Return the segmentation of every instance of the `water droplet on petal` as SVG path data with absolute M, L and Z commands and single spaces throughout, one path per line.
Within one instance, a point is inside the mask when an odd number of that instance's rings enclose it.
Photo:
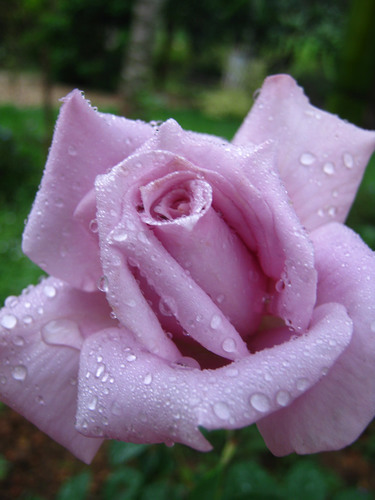
M 306 391 L 309 386 L 310 385 L 308 379 L 306 378 L 301 378 L 297 380 L 296 386 L 299 391 Z
M 76 146 L 70 145 L 69 144 L 68 150 L 68 154 L 72 156 L 76 156 L 77 155 L 77 151 L 75 147 Z
M 99 290 L 105 293 L 106 292 L 108 292 L 108 279 L 106 276 L 102 276 L 98 281 L 97 286 Z
M 223 350 L 228 353 L 232 353 L 236 351 L 236 345 L 235 340 L 231 338 L 228 338 L 223 341 L 222 346 Z
M 21 336 L 16 336 L 12 338 L 12 340 L 14 344 L 14 345 L 19 346 L 23 346 L 25 343 L 24 338 Z
M 354 160 L 352 155 L 349 153 L 344 153 L 343 156 L 343 161 L 345 166 L 349 169 L 353 168 L 354 164 Z
M 132 362 L 136 360 L 138 358 L 133 354 L 131 354 L 126 357 L 126 358 L 128 362 Z
M 152 375 L 153 374 L 149 373 L 144 377 L 143 382 L 146 385 L 150 385 L 152 382 Z
M 271 406 L 270 403 L 269 399 L 266 395 L 259 393 L 254 393 L 250 398 L 250 403 L 253 408 L 258 411 L 263 413 L 269 411 Z
M 230 415 L 230 411 L 228 405 L 224 402 L 218 402 L 214 404 L 213 409 L 214 412 L 217 417 L 223 420 L 225 420 L 229 419 Z
M 98 223 L 97 219 L 92 219 L 89 224 L 89 230 L 93 233 L 98 233 L 99 227 L 98 228 Z
M 98 397 L 96 396 L 94 396 L 88 405 L 88 409 L 92 411 L 96 409 L 97 404 L 98 400 Z
M 0 384 L 5 385 L 7 382 L 7 377 L 5 376 L 0 376 Z
M 24 381 L 27 375 L 27 368 L 23 365 L 18 365 L 12 369 L 12 377 L 16 380 L 20 381 Z
M 50 285 L 46 285 L 45 287 L 44 285 L 43 291 L 46 296 L 50 298 L 52 298 L 56 296 L 56 289 L 54 286 Z
M 323 172 L 327 175 L 333 175 L 335 171 L 335 168 L 333 163 L 332 162 L 328 162 L 324 164 L 323 168 Z
M 301 164 L 306 166 L 310 165 L 314 163 L 316 159 L 315 155 L 311 154 L 313 153 L 304 153 L 300 156 L 299 160 Z
M 291 397 L 288 391 L 282 390 L 281 390 L 277 392 L 276 396 L 276 400 L 279 405 L 284 407 L 288 405 L 291 399 Z
M 15 307 L 18 303 L 18 297 L 14 296 L 10 296 L 8 297 L 7 297 L 4 303 L 5 307 L 11 308 Z
M 12 314 L 6 314 L 1 318 L 0 323 L 4 328 L 8 329 L 12 329 L 16 326 L 17 322 L 17 317 Z
M 33 321 L 33 317 L 31 315 L 27 315 L 23 317 L 23 323 L 26 325 L 28 325 L 32 323 Z
M 43 340 L 48 344 L 53 345 L 63 345 L 79 349 L 81 348 L 83 340 L 77 323 L 71 320 L 64 318 L 60 318 L 62 319 L 53 320 L 44 325 L 41 330 Z
M 217 329 L 221 324 L 221 319 L 219 315 L 214 314 L 211 319 L 210 326 L 213 329 Z
M 100 364 L 97 369 L 95 375 L 96 379 L 97 378 L 101 377 L 104 373 L 106 368 L 104 364 Z

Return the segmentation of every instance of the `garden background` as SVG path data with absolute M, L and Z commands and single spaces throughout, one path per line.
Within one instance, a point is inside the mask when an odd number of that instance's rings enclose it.
M 173 117 L 185 128 L 231 138 L 252 104 L 254 94 L 267 74 L 290 73 L 304 87 L 313 104 L 331 111 L 363 127 L 375 129 L 375 0 L 342 0 L 332 3 L 321 0 L 178 0 L 0 0 L 0 300 L 19 294 L 24 287 L 39 280 L 43 273 L 21 254 L 21 234 L 41 177 L 59 105 L 58 99 L 78 86 L 99 110 L 151 121 Z M 356 443 L 342 451 L 325 453 L 314 456 L 275 458 L 267 450 L 255 427 L 229 432 L 210 432 L 209 437 L 216 449 L 210 454 L 200 454 L 181 445 L 172 448 L 109 442 L 104 445 L 90 466 L 84 465 L 22 418 L 3 405 L 0 409 L 0 499 L 40 500 L 59 499 L 161 500 L 166 499 L 264 499 L 343 500 L 372 499 L 375 493 L 375 426 L 370 426 Z M 375 162 L 373 157 L 347 222 L 375 249 Z

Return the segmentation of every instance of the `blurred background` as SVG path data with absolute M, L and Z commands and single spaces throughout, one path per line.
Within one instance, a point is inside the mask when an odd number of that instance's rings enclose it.
M 289 73 L 302 85 L 313 103 L 365 128 L 375 128 L 375 0 L 341 0 L 331 3 L 321 0 L 133 0 L 0 0 L 0 300 L 19 293 L 28 284 L 37 282 L 42 273 L 21 254 L 21 234 L 41 177 L 59 106 L 59 99 L 78 86 L 99 110 L 147 120 L 163 120 L 173 116 L 184 128 L 216 134 L 231 139 L 253 102 L 253 96 L 267 74 Z M 355 444 L 340 452 L 323 453 L 316 456 L 275 458 L 267 450 L 255 427 L 233 432 L 215 432 L 208 435 L 216 450 L 207 456 L 178 445 L 168 450 L 164 445 L 146 446 L 111 442 L 104 446 L 90 467 L 84 465 L 22 418 L 2 405 L 0 411 L 0 499 L 122 499 L 146 500 L 179 499 L 254 499 L 353 500 L 375 498 L 375 428 L 371 426 Z M 375 250 L 375 159 L 368 169 L 348 221 L 370 246 Z

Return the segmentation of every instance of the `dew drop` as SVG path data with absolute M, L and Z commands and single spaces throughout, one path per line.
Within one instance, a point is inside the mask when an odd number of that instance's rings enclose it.
M 45 285 L 43 289 L 44 294 L 49 298 L 52 298 L 56 296 L 56 289 L 54 286 L 50 285 Z
M 316 159 L 315 155 L 314 155 L 311 153 L 304 153 L 300 156 L 299 160 L 302 165 L 307 166 L 308 166 L 314 163 Z
M 12 338 L 14 345 L 19 346 L 23 346 L 25 343 L 25 341 L 23 337 L 21 336 L 16 336 Z
M 279 405 L 284 407 L 288 405 L 291 399 L 289 392 L 284 390 L 281 390 L 277 392 L 276 396 L 276 400 Z
M 77 151 L 75 147 L 76 146 L 70 145 L 69 144 L 68 150 L 68 154 L 72 156 L 76 156 L 77 155 Z
M 98 228 L 98 223 L 97 219 L 92 219 L 89 224 L 89 230 L 93 233 L 98 233 L 99 227 Z
M 144 377 L 143 382 L 146 385 L 150 385 L 152 382 L 152 375 L 153 374 L 149 373 Z
M 92 411 L 94 411 L 96 408 L 98 400 L 98 397 L 96 396 L 94 396 L 88 405 L 88 409 Z
M 7 297 L 4 303 L 5 307 L 11 308 L 15 307 L 18 303 L 18 298 L 15 296 L 10 296 L 8 297 Z
M 224 301 L 225 297 L 225 295 L 223 294 L 221 294 L 217 296 L 217 299 L 216 299 L 219 304 L 220 304 Z
M 326 162 L 323 167 L 323 171 L 325 174 L 330 176 L 334 174 L 335 170 L 334 164 L 331 162 Z
M 134 299 L 130 299 L 130 300 L 125 301 L 124 304 L 127 305 L 127 306 L 132 308 L 136 306 L 136 301 Z
M 252 407 L 256 410 L 260 412 L 266 412 L 271 408 L 269 399 L 266 395 L 259 393 L 254 393 L 250 398 L 250 403 Z
M 285 283 L 283 279 L 281 279 L 276 282 L 275 287 L 276 291 L 280 293 L 281 292 L 285 289 Z
M 61 318 L 62 319 L 53 320 L 44 325 L 41 330 L 43 340 L 48 344 L 53 345 L 63 345 L 75 348 L 80 350 L 83 340 L 77 323 L 69 319 Z
M 228 405 L 224 402 L 221 402 L 221 401 L 214 404 L 213 409 L 214 412 L 217 417 L 223 420 L 225 420 L 229 419 L 230 415 L 230 413 Z
M 222 346 L 223 350 L 228 353 L 232 353 L 236 351 L 236 345 L 235 340 L 231 338 L 228 338 L 223 341 Z
M 44 398 L 40 395 L 35 398 L 36 403 L 42 406 L 46 405 L 45 404 Z
M 7 377 L 5 376 L 0 376 L 0 384 L 5 385 L 7 382 Z
M 111 412 L 113 415 L 120 416 L 122 415 L 121 406 L 117 401 L 114 401 L 111 407 Z
M 98 289 L 102 292 L 108 292 L 108 279 L 106 276 L 102 276 L 98 281 L 97 286 Z
M 17 322 L 17 317 L 12 314 L 5 314 L 1 319 L 0 324 L 5 328 L 10 330 L 11 329 L 12 329 L 16 326 Z
M 215 330 L 216 329 L 221 325 L 221 319 L 219 315 L 214 314 L 211 319 L 210 326 L 211 328 Z
M 296 385 L 296 386 L 299 391 L 306 391 L 309 386 L 309 382 L 307 378 L 301 378 L 297 380 Z
M 97 369 L 95 375 L 96 378 L 98 378 L 102 376 L 103 375 L 106 368 L 104 364 L 100 364 Z
M 12 371 L 12 375 L 13 379 L 20 381 L 24 381 L 27 375 L 27 368 L 23 365 L 19 365 L 15 367 L 14 367 Z
M 125 232 L 118 232 L 112 235 L 112 239 L 117 242 L 123 242 L 127 240 L 128 236 L 127 232 L 123 231 Z
M 351 154 L 346 152 L 346 153 L 343 154 L 343 161 L 345 166 L 349 169 L 353 168 L 354 164 L 354 160 Z
M 32 323 L 33 321 L 33 317 L 31 315 L 27 315 L 23 317 L 23 323 L 26 325 L 28 325 Z
M 126 358 L 126 359 L 128 362 L 132 362 L 136 360 L 138 358 L 133 354 L 129 354 Z

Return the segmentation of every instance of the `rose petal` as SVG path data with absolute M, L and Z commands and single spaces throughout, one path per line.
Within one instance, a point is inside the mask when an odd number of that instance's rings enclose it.
M 277 141 L 278 167 L 296 212 L 307 229 L 311 230 L 333 220 L 344 221 L 351 205 L 369 159 L 375 147 L 375 133 L 363 130 L 311 105 L 301 89 L 289 75 L 277 75 L 266 79 L 255 104 L 234 138 L 233 144 L 244 145 L 249 142 L 259 144 L 269 139 Z
M 20 297 L 9 297 L 6 302 L 7 306 L 0 311 L 0 392 L 2 401 L 20 413 L 82 460 L 89 463 L 98 449 L 102 440 L 87 439 L 78 433 L 74 427 L 77 400 L 77 379 L 79 364 L 79 348 L 85 338 L 100 329 L 116 324 L 109 316 L 109 306 L 100 294 L 87 294 L 72 289 L 57 279 L 49 278 L 37 286 L 28 288 Z
M 316 309 L 310 331 L 294 340 L 257 353 L 217 370 L 201 370 L 167 363 L 160 358 L 144 351 L 126 331 L 114 329 L 100 332 L 86 341 L 81 353 L 79 394 L 77 420 L 77 428 L 86 435 L 107 437 L 132 442 L 180 442 L 206 452 L 211 447 L 198 431 L 199 425 L 209 429 L 242 427 L 257 421 L 260 417 L 288 404 L 318 381 L 346 347 L 350 340 L 352 325 L 343 307 L 337 304 L 326 304 Z M 332 338 L 337 342 L 331 346 Z M 108 376 L 103 378 L 105 372 Z
M 243 243 L 216 212 L 212 206 L 212 188 L 207 182 L 200 179 L 183 182 L 188 172 L 176 172 L 148 184 L 140 189 L 146 213 L 141 215 L 141 219 L 151 227 L 158 239 L 183 268 L 188 271 L 197 284 L 208 294 L 241 335 L 245 337 L 254 332 L 258 327 L 264 307 L 265 287 L 265 279 L 254 256 L 248 251 Z M 174 193 L 173 185 L 184 186 L 184 192 L 179 194 L 191 199 L 189 203 L 189 210 L 181 216 L 179 212 L 171 219 L 160 219 L 156 214 L 152 217 L 150 208 L 160 197 L 163 203 L 168 195 Z M 164 213 L 169 214 L 172 210 L 166 205 Z M 167 195 L 161 196 L 165 190 Z
M 169 173 L 173 165 L 166 164 L 166 159 L 174 159 L 174 155 L 168 155 L 167 151 L 148 154 L 134 155 L 107 175 L 98 177 L 96 181 L 99 230 L 101 245 L 103 268 L 108 280 L 110 292 L 109 297 L 110 302 L 122 323 L 134 332 L 138 339 L 154 352 L 168 358 L 167 351 L 163 354 L 162 344 L 169 349 L 160 326 L 158 337 L 163 344 L 156 342 L 156 317 L 142 295 L 132 275 L 129 265 L 137 266 L 162 300 L 167 301 L 179 323 L 195 340 L 212 352 L 230 359 L 237 359 L 248 354 L 246 345 L 236 330 L 209 297 L 168 253 L 152 232 L 142 222 L 136 209 L 137 199 L 140 194 L 138 183 L 146 176 L 150 176 L 150 166 L 153 173 L 162 176 Z M 139 311 L 129 309 L 126 305 L 130 299 L 143 307 L 142 322 L 139 321 Z M 155 330 L 150 331 L 145 322 L 146 318 L 150 319 L 154 315 Z M 123 261 L 125 256 L 128 265 L 119 267 L 116 262 Z M 141 175 L 137 174 L 140 168 L 142 164 Z M 130 293 L 134 296 L 128 299 Z
M 313 232 L 312 236 L 316 250 L 316 263 L 319 275 L 318 296 L 318 304 L 336 300 L 345 306 L 354 326 L 353 336 L 350 344 L 326 376 L 315 386 L 298 399 L 289 407 L 266 418 L 259 423 L 259 428 L 269 448 L 275 455 L 284 455 L 294 451 L 301 454 L 329 450 L 339 449 L 355 440 L 372 419 L 374 414 L 375 372 L 374 358 L 375 354 L 375 289 L 373 285 L 375 273 L 375 255 L 360 239 L 356 234 L 346 227 L 338 224 L 329 224 Z M 331 328 L 337 328 L 333 323 Z
M 214 194 L 213 207 L 222 214 L 226 222 L 241 238 L 249 249 L 257 256 L 265 274 L 275 280 L 270 293 L 269 312 L 281 317 L 297 330 L 302 332 L 307 328 L 316 299 L 316 273 L 314 267 L 313 247 L 293 208 L 275 167 L 275 154 L 271 144 L 263 144 L 255 149 L 251 147 L 237 147 L 214 138 L 210 140 L 201 135 L 183 131 L 174 120 L 169 120 L 161 126 L 158 134 L 144 145 L 142 150 L 153 150 L 170 151 L 176 155 L 174 161 L 167 156 L 171 168 L 184 168 L 182 160 L 195 166 L 200 174 L 212 185 Z M 145 161 L 142 170 L 147 169 Z
M 28 256 L 49 274 L 56 276 L 77 287 L 89 291 L 95 290 L 97 281 L 101 274 L 97 243 L 73 216 L 78 203 L 93 187 L 96 176 L 105 172 L 131 153 L 152 135 L 152 127 L 146 124 L 96 112 L 82 96 L 77 89 L 67 96 L 61 109 L 41 186 L 35 201 L 24 232 L 23 249 Z

